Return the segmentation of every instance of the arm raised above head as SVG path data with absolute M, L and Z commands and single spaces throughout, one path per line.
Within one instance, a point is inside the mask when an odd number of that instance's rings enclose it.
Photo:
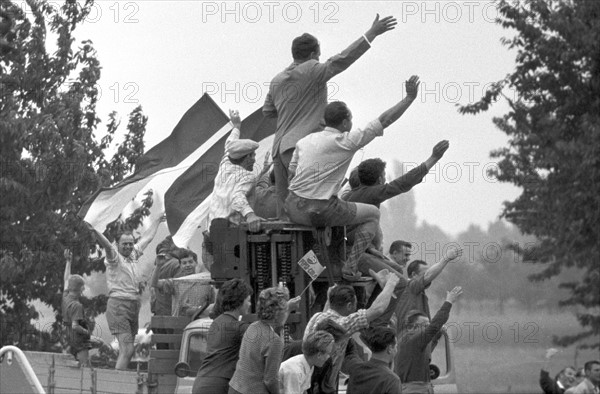
M 418 76 L 412 75 L 406 83 L 407 97 L 406 97 L 395 105 L 384 112 L 379 116 L 379 120 L 384 128 L 388 127 L 401 117 L 408 108 L 416 98 L 420 82 Z
M 463 252 L 462 248 L 457 249 L 451 249 L 447 256 L 443 257 L 439 262 L 433 265 L 425 272 L 424 278 L 425 286 L 429 284 L 442 272 L 449 262 L 450 262 L 461 257 Z

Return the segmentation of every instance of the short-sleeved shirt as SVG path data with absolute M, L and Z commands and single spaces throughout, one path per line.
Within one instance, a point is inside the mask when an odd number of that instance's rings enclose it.
M 308 199 L 327 200 L 338 193 L 355 152 L 369 143 L 376 137 L 383 135 L 383 127 L 379 119 L 375 119 L 362 129 L 355 129 L 348 132 L 341 132 L 334 128 L 326 127 L 323 131 L 311 134 L 298 141 L 289 168 L 295 175 L 289 185 L 289 190 L 300 197 Z
M 236 317 L 226 312 L 217 317 L 211 324 L 207 338 L 207 343 L 206 356 L 203 360 L 197 375 L 199 377 L 220 377 L 230 379 L 233 375 L 239 356 L 239 352 L 243 336 L 250 323 L 246 322 L 238 321 Z
M 76 296 L 67 292 L 63 294 L 62 305 L 63 323 L 66 325 L 71 326 L 73 322 L 78 322 L 84 320 L 84 311 L 83 306 L 80 301 L 78 296 Z
M 140 286 L 142 278 L 138 261 L 143 253 L 139 246 L 135 244 L 129 257 L 125 257 L 119 253 L 116 245 L 112 245 L 113 253 L 116 257 L 114 259 L 106 258 L 105 261 L 107 282 L 109 293 L 109 297 L 133 300 L 140 300 Z
M 314 368 L 308 364 L 306 357 L 302 354 L 293 357 L 283 362 L 280 367 L 279 372 L 280 392 L 287 394 L 304 394 L 311 386 L 311 379 Z
M 329 376 L 329 382 L 322 383 L 330 389 L 335 389 L 338 373 L 340 372 L 344 358 L 345 350 L 351 335 L 369 326 L 366 314 L 366 310 L 362 309 L 347 316 L 343 316 L 332 309 L 326 311 L 314 314 L 309 321 L 305 330 L 303 339 L 306 340 L 307 336 L 316 330 L 316 326 L 321 322 L 330 319 L 344 328 L 347 333 L 346 337 L 337 344 L 341 351 L 335 352 L 332 356 L 332 372 Z

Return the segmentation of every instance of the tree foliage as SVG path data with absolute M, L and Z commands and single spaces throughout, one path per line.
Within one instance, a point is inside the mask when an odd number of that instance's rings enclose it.
M 0 59 L 0 191 L 2 198 L 0 209 L 0 344 L 17 344 L 23 348 L 48 348 L 38 342 L 48 340 L 48 328 L 31 327 L 30 321 L 39 317 L 30 301 L 39 299 L 59 311 L 63 284 L 64 248 L 74 250 L 73 273 L 88 274 L 95 269 L 104 269 L 103 264 L 94 264 L 87 258 L 94 242 L 76 215 L 84 201 L 100 186 L 108 186 L 123 179 L 131 171 L 136 160 L 144 151 L 143 139 L 147 120 L 139 106 L 130 114 L 125 141 L 117 146 L 116 154 L 109 159 L 104 152 L 112 143 L 119 125 L 117 113 L 110 113 L 105 136 L 99 142 L 95 134 L 101 122 L 95 110 L 100 95 L 97 86 L 101 73 L 100 63 L 91 41 L 76 43 L 73 32 L 85 19 L 92 7 L 92 2 L 65 1 L 58 10 L 56 3 L 29 0 L 25 3 L 8 1 L 1 2 L 3 22 L 10 24 L 10 33 L 2 44 L 3 55 Z M 97 314 L 106 306 L 101 297 L 89 302 Z
M 498 169 L 494 174 L 500 181 L 512 183 L 522 188 L 522 194 L 514 201 L 505 203 L 503 216 L 526 234 L 534 235 L 538 241 L 536 245 L 521 252 L 530 260 L 544 265 L 544 269 L 529 278 L 536 281 L 552 278 L 571 266 L 582 271 L 582 279 L 560 284 L 570 292 L 562 304 L 582 306 L 578 318 L 585 331 L 573 336 L 557 339 L 557 344 L 566 345 L 584 340 L 586 345 L 599 346 L 600 324 L 600 249 L 600 189 L 599 185 L 600 131 L 600 2 L 584 0 L 550 1 L 533 0 L 525 2 L 500 1 L 497 5 L 500 13 L 496 23 L 517 33 L 514 37 L 502 39 L 502 44 L 517 51 L 515 70 L 493 86 L 480 101 L 460 108 L 461 113 L 476 114 L 487 109 L 503 95 L 511 109 L 503 116 L 494 119 L 495 125 L 509 137 L 508 146 L 491 152 L 491 156 L 499 160 Z M 516 99 L 502 94 L 507 88 L 517 92 Z

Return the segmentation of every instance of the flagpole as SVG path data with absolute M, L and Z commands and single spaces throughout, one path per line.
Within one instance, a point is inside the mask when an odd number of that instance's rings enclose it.
M 309 283 L 297 297 L 301 297 L 303 294 L 311 285 L 317 278 L 313 278 Z M 328 267 L 324 267 L 325 270 Z

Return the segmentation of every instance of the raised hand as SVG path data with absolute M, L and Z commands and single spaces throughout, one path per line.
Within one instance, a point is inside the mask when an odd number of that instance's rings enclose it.
M 371 27 L 365 35 L 370 40 L 390 30 L 393 30 L 397 24 L 397 20 L 392 16 L 388 16 L 382 19 L 379 19 L 379 14 L 377 14 L 375 19 Z
M 462 287 L 460 286 L 455 286 L 451 291 L 447 292 L 446 302 L 454 303 L 462 293 Z
M 406 87 L 407 97 L 412 98 L 413 100 L 417 97 L 418 89 L 420 84 L 419 77 L 415 75 L 412 75 L 405 83 Z
M 554 348 L 550 348 L 546 350 L 545 358 L 548 359 L 552 358 L 553 356 L 559 352 L 558 349 Z
M 461 257 L 463 253 L 463 249 L 461 248 L 451 248 L 448 253 L 446 257 L 447 260 L 450 261 L 457 259 Z
M 68 249 L 65 249 L 64 254 L 65 261 L 68 263 L 71 263 L 72 261 L 73 255 L 70 249 L 66 248 Z
M 234 127 L 238 129 L 241 129 L 241 119 L 238 110 L 232 110 L 230 109 L 229 111 L 230 119 Z
M 449 147 L 449 142 L 446 140 L 442 140 L 435 145 L 432 152 L 432 156 L 437 160 L 441 159 Z

